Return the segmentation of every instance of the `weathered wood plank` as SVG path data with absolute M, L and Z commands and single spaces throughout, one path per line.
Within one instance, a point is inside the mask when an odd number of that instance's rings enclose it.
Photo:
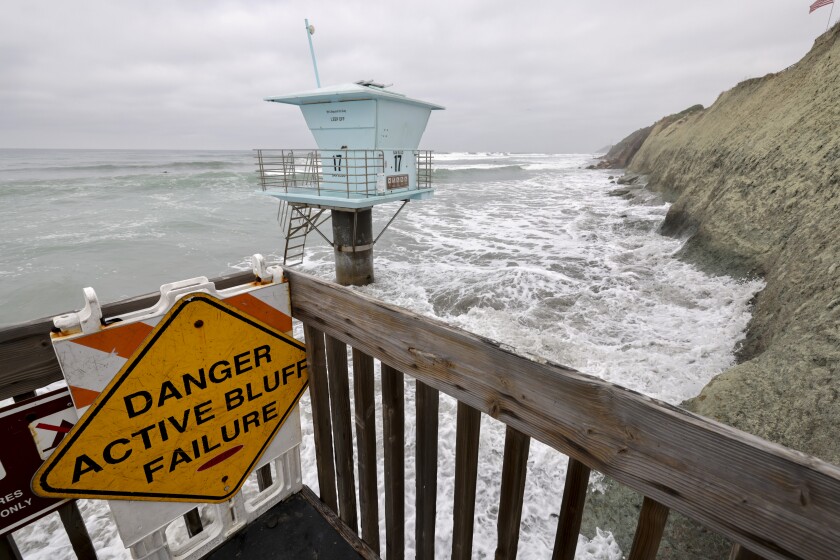
M 307 365 L 309 376 L 309 388 L 313 422 L 313 433 L 316 452 L 320 497 L 328 507 L 338 512 L 336 485 L 336 478 L 333 451 L 325 344 L 323 333 L 305 322 L 304 330 L 307 352 Z
M 358 532 L 353 449 L 350 406 L 347 355 L 347 345 L 328 335 L 325 337 L 328 368 L 330 402 L 339 504 L 339 516 L 354 532 Z
M 378 553 L 372 550 L 370 546 L 359 538 L 357 534 L 348 527 L 338 516 L 334 511 L 326 507 L 319 499 L 309 487 L 304 485 L 299 494 L 315 509 L 364 560 L 380 560 Z
M 307 321 L 364 352 L 566 454 L 770 559 L 801 558 L 823 560 L 840 550 L 840 526 L 836 523 L 840 491 L 840 468 L 803 455 L 677 408 L 559 365 L 529 361 L 491 341 L 293 270 L 287 271 L 293 294 L 293 316 Z
M 590 469 L 582 463 L 572 458 L 569 458 L 563 496 L 562 499 L 554 550 L 552 560 L 574 560 L 576 549 L 584 508 L 590 473 Z
M 37 319 L 20 325 L 0 328 L 0 400 L 48 385 L 63 378 L 61 371 L 52 348 L 49 336 L 53 317 Z M 103 317 L 110 317 L 150 307 L 158 301 L 160 293 L 152 293 L 120 301 L 103 305 Z M 252 272 L 241 272 L 212 279 L 218 290 L 253 282 L 255 278 Z M 61 315 L 67 312 L 57 312 L 53 316 Z M 80 296 L 83 286 L 79 286 Z
M 356 428 L 359 478 L 359 494 L 362 538 L 378 555 L 380 550 L 376 444 L 376 427 L 374 373 L 374 365 L 373 358 L 353 348 L 353 366 Z
M 516 559 L 519 536 L 528 458 L 530 443 L 530 438 L 508 426 L 506 432 L 497 531 L 498 538 L 495 556 L 496 560 L 512 560 Z
M 439 392 L 432 388 L 418 381 L 416 387 L 416 523 L 415 529 L 416 559 L 434 560 L 435 550 L 435 531 L 437 484 L 439 415 Z
M 645 496 L 628 560 L 655 560 L 670 510 L 665 506 Z
M 386 558 L 401 560 L 405 557 L 405 462 L 405 437 L 404 433 L 405 415 L 403 373 L 383 363 L 381 369 L 382 404 L 383 424 L 386 537 Z
M 58 512 L 76 556 L 80 560 L 96 560 L 97 556 L 95 549 L 75 500 L 71 500 L 59 507 Z
M 481 413 L 477 410 L 462 402 L 458 402 L 457 415 L 456 442 L 456 460 L 455 471 L 453 539 L 452 560 L 469 560 L 471 556 L 474 527 L 478 457 Z

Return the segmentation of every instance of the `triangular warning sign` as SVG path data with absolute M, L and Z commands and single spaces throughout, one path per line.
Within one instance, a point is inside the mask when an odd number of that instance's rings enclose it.
M 55 497 L 205 502 L 220 502 L 231 498 L 240 488 L 306 388 L 308 378 L 303 344 L 207 294 L 188 295 L 173 306 L 35 475 L 32 488 L 38 495 Z

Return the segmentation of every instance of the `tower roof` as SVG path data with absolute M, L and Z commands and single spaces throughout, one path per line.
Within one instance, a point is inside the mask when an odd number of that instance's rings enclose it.
M 366 82 L 335 85 L 276 97 L 265 98 L 266 101 L 296 105 L 303 105 L 344 101 L 386 99 L 402 103 L 424 107 L 433 110 L 443 110 L 442 106 L 411 98 L 404 95 L 386 90 L 384 86 Z

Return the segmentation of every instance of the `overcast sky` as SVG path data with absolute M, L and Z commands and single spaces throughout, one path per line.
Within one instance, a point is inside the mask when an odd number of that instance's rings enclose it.
M 697 103 L 709 106 L 722 91 L 747 78 L 781 70 L 800 59 L 826 27 L 830 6 L 808 15 L 809 0 L 673 0 L 527 1 L 467 0 L 290 2 L 286 1 L 146 0 L 141 2 L 0 0 L 0 148 L 142 148 L 197 149 L 305 148 L 315 146 L 297 107 L 262 102 L 264 97 L 311 89 L 316 85 L 303 23 L 307 16 L 316 29 L 313 39 L 323 86 L 370 78 L 394 85 L 392 90 L 446 106 L 446 111 L 434 112 L 420 147 L 442 151 L 591 152 L 667 115 Z

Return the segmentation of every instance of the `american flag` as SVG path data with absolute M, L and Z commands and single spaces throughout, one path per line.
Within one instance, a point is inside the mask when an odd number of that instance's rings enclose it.
M 810 7 L 809 13 L 811 13 L 817 9 L 827 5 L 835 3 L 834 2 L 834 0 L 816 0 Z

